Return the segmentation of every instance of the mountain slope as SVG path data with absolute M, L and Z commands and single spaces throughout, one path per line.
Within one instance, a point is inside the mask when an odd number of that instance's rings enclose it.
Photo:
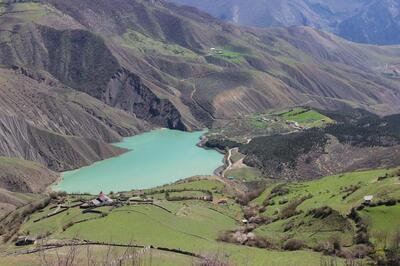
M 0 63 L 4 68 L 0 74 L 4 128 L 11 127 L 13 134 L 2 133 L 9 139 L 1 154 L 47 163 L 54 170 L 72 169 L 122 152 L 103 143 L 118 141 L 120 137 L 135 134 L 149 128 L 145 121 L 158 126 L 184 130 L 191 130 L 212 126 L 214 122 L 285 106 L 306 105 L 329 109 L 357 107 L 383 114 L 399 112 L 400 100 L 399 78 L 385 73 L 387 66 L 397 66 L 400 58 L 400 48 L 358 45 L 329 34 L 306 27 L 298 27 L 271 29 L 248 29 L 227 24 L 192 8 L 181 8 L 163 1 L 121 0 L 70 1 L 48 0 L 43 2 L 3 3 L 0 19 Z M 31 144 L 28 150 L 19 146 L 17 136 Z M 62 150 L 50 149 L 56 142 Z M 63 149 L 69 151 L 61 155 Z
M 226 119 L 245 113 L 257 112 L 278 106 L 289 106 L 311 102 L 316 105 L 333 108 L 349 104 L 387 113 L 394 112 L 398 101 L 398 80 L 389 79 L 380 72 L 383 65 L 398 63 L 399 49 L 395 47 L 384 48 L 356 45 L 330 35 L 307 28 L 296 28 L 265 30 L 245 29 L 222 23 L 211 17 L 192 9 L 180 8 L 162 1 L 129 1 L 121 0 L 111 3 L 107 1 L 84 2 L 50 0 L 49 5 L 33 4 L 40 12 L 31 19 L 27 16 L 18 19 L 16 29 L 9 45 L 3 48 L 4 52 L 26 46 L 41 58 L 42 65 L 29 54 L 23 56 L 15 50 L 3 63 L 8 65 L 23 64 L 31 68 L 42 69 L 50 73 L 62 82 L 74 88 L 85 92 L 110 105 L 135 114 L 139 117 L 163 126 L 182 129 L 193 129 L 212 124 L 213 119 Z M 27 33 L 36 43 L 34 48 L 23 42 L 28 38 L 20 38 Z M 10 10 L 20 9 L 29 13 L 29 8 L 10 5 Z M 57 14 L 62 11 L 68 19 L 64 21 Z
M 14 158 L 0 157 L 0 217 L 18 207 L 24 206 L 38 197 L 37 193 L 42 193 L 51 183 L 55 182 L 59 175 L 49 170 L 44 166 L 39 164 Z
M 224 20 L 231 21 L 243 25 L 262 27 L 280 26 L 311 26 L 318 29 L 328 30 L 350 40 L 362 43 L 379 44 L 399 44 L 400 41 L 396 33 L 400 26 L 399 18 L 400 2 L 397 0 L 368 0 L 364 1 L 360 0 L 334 1 L 328 0 L 281 0 L 277 1 L 271 0 L 254 0 L 250 2 L 238 0 L 205 0 L 201 1 L 187 0 L 170 0 L 175 3 L 192 6 L 196 7 Z
M 40 162 L 53 170 L 60 171 L 68 170 L 90 164 L 96 161 L 120 154 L 124 151 L 111 146 L 105 142 L 115 142 L 120 140 L 122 136 L 127 136 L 135 134 L 148 128 L 146 124 L 123 112 L 112 108 L 84 94 L 75 92 L 43 78 L 40 83 L 31 77 L 21 68 L 13 70 L 0 69 L 1 78 L 0 83 L 1 106 L 0 123 L 0 155 Z

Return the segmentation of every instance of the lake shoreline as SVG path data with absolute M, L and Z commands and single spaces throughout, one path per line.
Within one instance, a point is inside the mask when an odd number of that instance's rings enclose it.
M 117 191 L 141 189 L 145 189 L 183 180 L 189 177 L 201 175 L 214 175 L 225 168 L 225 158 L 218 159 L 218 157 L 225 154 L 221 151 L 205 147 L 205 143 L 207 139 L 202 131 L 186 132 L 164 129 L 157 129 L 127 138 L 124 138 L 123 142 L 112 144 L 118 147 L 126 149 L 126 152 L 118 156 L 99 161 L 87 166 L 69 171 L 59 173 L 59 178 L 48 187 L 47 191 L 65 191 L 68 193 L 88 193 L 92 194 L 97 191 L 95 187 L 102 187 L 104 191 Z M 161 178 L 162 175 L 155 173 L 154 177 L 146 171 L 151 168 L 154 173 L 154 165 L 157 165 L 157 156 L 164 156 L 171 159 L 165 162 L 160 171 L 165 168 L 165 173 L 172 173 L 165 180 L 161 179 L 157 185 L 157 179 Z M 118 178 L 114 174 L 110 174 L 109 166 L 121 160 L 125 162 L 122 166 L 127 165 L 133 169 L 138 169 L 140 166 L 141 171 L 130 171 L 127 179 L 125 178 L 127 169 L 117 168 L 118 174 Z M 138 154 L 142 155 L 148 148 L 145 144 L 151 147 L 154 151 L 149 159 L 143 159 L 141 164 L 135 164 L 134 160 L 140 160 L 141 156 L 126 155 L 137 148 Z M 92 173 L 90 173 L 90 169 L 101 169 L 99 177 L 94 178 Z M 105 175 L 115 181 L 112 184 L 108 181 L 104 182 L 102 174 L 103 170 L 107 172 Z M 130 142 L 134 143 L 137 142 L 138 147 L 128 148 Z M 163 139 L 159 147 L 157 142 L 158 134 Z M 72 188 L 74 183 L 78 184 L 76 191 Z M 142 139 L 150 138 L 150 140 L 140 143 Z M 94 187 L 88 184 L 92 179 Z M 176 155 L 178 161 L 174 162 Z M 167 139 L 170 134 L 172 139 Z M 176 145 L 178 150 L 174 151 Z M 131 156 L 133 161 L 129 161 Z M 177 167 L 173 166 L 177 163 Z M 143 152 L 143 147 L 146 147 Z M 178 177 L 176 180 L 174 176 Z

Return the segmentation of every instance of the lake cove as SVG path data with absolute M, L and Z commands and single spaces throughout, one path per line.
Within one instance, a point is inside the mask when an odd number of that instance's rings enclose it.
M 215 169 L 223 164 L 223 155 L 214 150 L 207 150 L 196 146 L 200 137 L 206 132 L 187 132 L 165 129 L 161 129 L 135 136 L 126 138 L 120 143 L 114 145 L 128 149 L 131 151 L 117 157 L 98 162 L 92 165 L 75 170 L 62 173 L 62 180 L 53 188 L 71 193 L 89 193 L 96 194 L 101 191 L 108 192 L 112 191 L 116 192 L 134 189 L 140 189 L 149 188 L 166 184 L 185 178 L 197 175 L 212 175 Z

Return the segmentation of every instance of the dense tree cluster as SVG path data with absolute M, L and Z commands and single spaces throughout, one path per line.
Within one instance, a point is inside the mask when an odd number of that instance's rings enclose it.
M 328 139 L 322 130 L 316 129 L 312 129 L 302 132 L 284 135 L 277 135 L 255 138 L 249 144 L 240 146 L 240 152 L 250 156 L 245 161 L 251 165 L 254 165 L 254 160 L 261 162 L 261 167 L 269 165 L 277 164 L 278 169 L 283 163 L 290 167 L 294 167 L 296 163 L 296 159 L 301 155 L 317 149 L 323 149 Z

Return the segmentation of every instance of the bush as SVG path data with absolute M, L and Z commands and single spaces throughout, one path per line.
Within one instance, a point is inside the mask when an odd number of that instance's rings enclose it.
M 70 227 L 74 225 L 74 222 L 70 221 L 72 222 L 69 222 L 63 226 L 63 231 L 65 231 Z
M 333 250 L 338 251 L 340 251 L 342 249 L 342 245 L 341 241 L 342 242 L 339 236 L 335 235 L 334 235 L 330 237 L 329 242 L 331 243 Z
M 369 244 L 369 237 L 367 233 L 363 231 L 358 232 L 355 236 L 355 239 L 354 240 L 356 244 Z
M 325 206 L 323 207 L 322 207 L 310 210 L 308 214 L 308 215 L 312 215 L 314 219 L 315 218 L 323 219 L 325 218 L 332 214 L 332 208 Z
M 385 204 L 387 206 L 392 206 L 396 205 L 397 201 L 394 199 L 390 199 L 386 201 Z
M 283 199 L 279 201 L 279 204 L 282 205 L 287 203 L 289 201 L 287 199 Z
M 282 185 L 279 185 L 273 188 L 271 192 L 271 197 L 282 196 L 289 193 L 289 189 L 283 184 L 280 184 Z
M 271 248 L 274 246 L 273 242 L 268 239 L 268 238 L 260 236 L 256 236 L 256 237 L 249 240 L 246 243 L 247 246 L 262 248 Z
M 252 217 L 258 216 L 256 215 L 258 214 L 257 207 L 255 206 L 246 206 L 248 207 L 244 207 L 243 210 L 244 216 L 246 219 L 250 219 Z
M 63 191 L 53 191 L 49 193 L 49 197 L 52 199 L 56 199 L 64 197 L 68 196 L 67 195 L 67 193 Z
M 286 241 L 283 246 L 283 249 L 286 250 L 292 251 L 299 250 L 303 249 L 306 245 L 305 245 L 304 241 L 296 239 L 290 239 Z
M 393 177 L 400 177 L 400 169 L 398 169 L 394 171 L 391 175 Z
M 368 256 L 372 251 L 371 247 L 368 246 L 363 244 L 359 244 L 361 245 L 357 245 L 353 247 L 352 247 L 351 251 L 353 259 L 354 258 L 364 258 Z
M 324 242 L 326 243 L 317 243 L 313 248 L 312 247 L 313 251 L 318 252 L 323 252 L 327 255 L 332 254 L 330 251 L 331 244 L 330 246 L 328 242 Z
M 279 218 L 282 219 L 286 219 L 290 217 L 294 216 L 300 213 L 300 212 L 297 211 L 297 207 L 303 202 L 310 197 L 308 196 L 297 199 L 296 199 L 290 202 L 281 209 L 279 214 Z
M 218 236 L 217 240 L 222 242 L 231 243 L 236 243 L 236 240 L 234 236 L 234 231 L 223 231 L 225 232 L 221 232 Z

